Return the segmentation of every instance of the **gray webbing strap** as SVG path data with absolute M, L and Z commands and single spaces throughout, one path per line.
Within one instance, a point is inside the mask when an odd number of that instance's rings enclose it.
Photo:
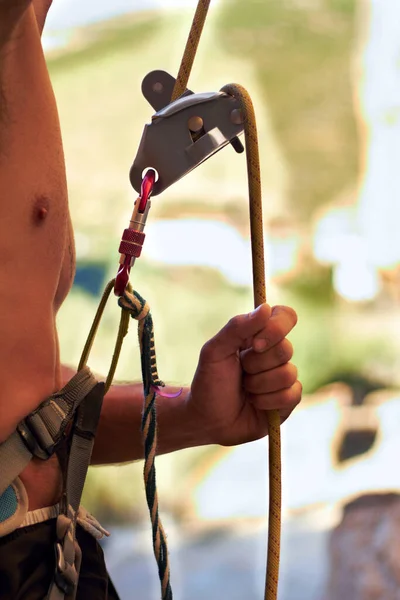
M 100 415 L 105 389 L 104 383 L 98 383 L 89 393 L 79 406 L 74 424 L 64 485 L 65 489 L 64 494 L 62 511 L 57 520 L 56 565 L 56 573 L 48 594 L 47 600 L 74 600 L 77 588 L 81 558 L 81 553 L 75 538 L 77 515 L 94 444 L 94 440 Z
M 0 497 L 8 487 L 13 482 L 29 463 L 32 457 L 32 454 L 25 445 L 20 436 L 16 431 L 0 446 L 0 462 L 1 466 L 0 477 Z
M 54 453 L 56 445 L 60 442 L 73 415 L 80 403 L 95 386 L 97 382 L 86 366 L 74 376 L 61 391 L 54 394 L 41 404 L 40 407 L 19 423 L 17 429 L 0 447 L 0 496 L 11 483 L 23 470 L 34 456 L 46 460 Z

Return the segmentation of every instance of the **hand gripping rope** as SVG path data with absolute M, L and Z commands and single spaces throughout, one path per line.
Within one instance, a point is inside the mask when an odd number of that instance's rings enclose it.
M 80 361 L 79 370 L 85 366 L 107 301 L 112 291 L 118 296 L 121 309 L 120 325 L 110 368 L 105 385 L 106 391 L 111 386 L 124 338 L 128 331 L 130 316 L 138 321 L 138 326 L 144 393 L 142 428 L 145 455 L 144 474 L 147 501 L 152 524 L 154 554 L 158 565 L 162 600 L 172 600 L 172 595 L 166 538 L 159 515 L 156 482 L 155 459 L 157 446 L 156 407 L 156 394 L 162 395 L 163 382 L 159 380 L 157 372 L 152 319 L 146 302 L 129 284 L 130 269 L 140 255 L 145 236 L 143 232 L 150 206 L 150 197 L 161 192 L 229 143 L 239 152 L 244 150 L 237 136 L 244 131 L 247 163 L 253 275 L 254 302 L 255 308 L 266 301 L 260 165 L 255 114 L 251 99 L 247 91 L 239 84 L 227 84 L 218 94 L 195 94 L 186 88 L 211 0 L 199 0 L 176 81 L 164 71 L 151 72 L 143 81 L 142 89 L 145 96 L 156 110 L 151 123 L 145 127 L 139 149 L 130 173 L 131 184 L 139 193 L 128 229 L 124 231 L 119 250 L 121 257 L 117 278 L 108 284 L 102 298 Z M 280 417 L 277 410 L 268 412 L 269 450 L 269 511 L 267 565 L 264 600 L 277 600 L 278 590 L 281 525 L 281 460 Z

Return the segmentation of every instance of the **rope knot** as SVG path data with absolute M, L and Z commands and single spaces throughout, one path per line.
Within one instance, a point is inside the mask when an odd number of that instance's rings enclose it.
M 127 289 L 124 294 L 119 298 L 118 303 L 120 307 L 130 313 L 131 317 L 138 321 L 138 331 L 141 354 L 142 372 L 142 376 L 146 395 L 151 391 L 158 392 L 160 387 L 164 387 L 164 383 L 159 378 L 157 369 L 153 322 L 149 305 L 143 297 L 135 290 L 130 291 Z
M 137 292 L 134 289 L 133 292 L 125 291 L 123 296 L 119 297 L 118 303 L 121 308 L 130 312 L 132 318 L 140 322 L 144 320 L 149 315 L 150 311 L 150 307 L 146 300 Z

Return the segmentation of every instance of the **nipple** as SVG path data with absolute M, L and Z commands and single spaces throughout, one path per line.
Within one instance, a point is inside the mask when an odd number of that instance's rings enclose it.
M 42 197 L 37 199 L 34 205 L 33 210 L 33 220 L 35 224 L 39 225 L 45 221 L 48 215 L 49 209 L 49 201 L 45 198 Z

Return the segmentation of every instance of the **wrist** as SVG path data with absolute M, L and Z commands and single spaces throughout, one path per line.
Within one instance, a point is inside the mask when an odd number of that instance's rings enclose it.
M 157 400 L 158 422 L 158 454 L 163 454 L 180 450 L 212 444 L 212 435 L 205 425 L 199 414 L 194 411 L 192 405 L 190 388 L 183 388 L 181 395 L 176 398 L 165 398 L 158 396 Z

